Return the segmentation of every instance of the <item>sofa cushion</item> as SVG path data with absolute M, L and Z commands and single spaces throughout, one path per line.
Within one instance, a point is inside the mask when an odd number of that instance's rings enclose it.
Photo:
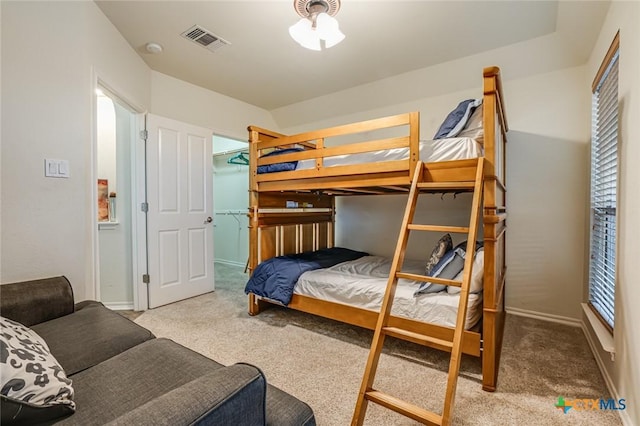
M 78 409 L 74 415 L 63 420 L 62 424 L 74 424 L 83 425 L 108 423 L 165 394 L 200 377 L 224 366 L 170 340 L 160 338 L 149 340 L 95 366 L 76 374 L 73 378 L 76 394 L 75 399 Z M 197 397 L 193 394 L 189 397 Z
M 67 375 L 71 376 L 108 359 L 154 337 L 151 332 L 119 314 L 108 309 L 98 303 L 94 302 L 71 314 L 33 326 L 34 331 L 44 338 L 48 344 L 51 352 L 61 364 Z
M 73 389 L 61 366 L 50 352 L 46 342 L 31 329 L 15 321 L 0 317 L 0 387 L 2 415 L 2 424 L 35 424 L 72 413 L 76 409 L 73 400 Z
M 182 424 L 251 426 L 265 426 L 265 404 L 266 382 L 260 370 L 248 364 L 236 364 L 229 367 L 219 368 L 168 392 L 127 413 L 108 423 L 109 426 L 151 425 L 178 425 Z
M 289 394 L 272 385 L 267 385 L 267 392 L 266 402 L 267 412 L 267 426 L 313 426 L 316 424 L 314 415 L 312 410 L 308 405 Z

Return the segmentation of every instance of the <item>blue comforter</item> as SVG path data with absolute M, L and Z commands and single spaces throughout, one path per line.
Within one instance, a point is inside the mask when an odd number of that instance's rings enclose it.
M 245 287 L 245 293 L 252 293 L 275 300 L 285 305 L 290 302 L 295 284 L 302 273 L 311 270 L 330 267 L 343 262 L 354 260 L 367 255 L 368 253 L 337 247 L 317 251 L 271 258 L 257 266 Z
M 295 170 L 297 167 L 298 161 L 291 161 L 287 162 L 276 163 L 267 165 L 258 166 L 257 173 L 260 174 Z M 295 147 L 293 148 L 289 148 L 276 150 L 262 156 L 260 157 L 263 158 L 273 156 L 282 155 L 290 153 L 299 152 L 304 149 Z

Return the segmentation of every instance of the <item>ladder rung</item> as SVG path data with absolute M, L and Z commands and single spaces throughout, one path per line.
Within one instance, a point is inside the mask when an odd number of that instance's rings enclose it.
M 426 231 L 444 232 L 463 233 L 469 233 L 469 228 L 467 227 L 448 226 L 432 225 L 413 224 L 409 224 L 407 228 L 411 230 Z
M 475 182 L 471 181 L 462 181 L 460 182 L 420 182 L 416 185 L 419 189 L 438 190 L 442 191 L 449 190 L 473 190 L 475 187 Z
M 430 277 L 423 275 L 414 274 L 401 272 L 396 273 L 396 278 L 402 278 L 415 281 L 428 282 L 450 286 L 461 287 L 463 282 L 453 280 L 440 278 L 436 277 Z
M 418 342 L 429 343 L 450 350 L 453 348 L 453 344 L 451 341 L 440 339 L 430 336 L 417 333 L 403 329 L 395 327 L 383 327 L 382 331 L 387 335 L 401 339 L 406 340 L 412 341 L 418 343 Z
M 373 402 L 392 410 L 404 415 L 405 416 L 428 425 L 439 426 L 442 424 L 442 416 L 421 408 L 392 396 L 376 390 L 372 390 L 365 393 L 365 398 Z

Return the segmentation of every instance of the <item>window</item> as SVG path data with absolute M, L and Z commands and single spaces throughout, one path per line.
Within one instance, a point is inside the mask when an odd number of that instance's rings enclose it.
M 592 87 L 592 129 L 591 152 L 591 179 L 590 208 L 591 212 L 589 304 L 609 330 L 613 331 L 614 325 L 616 270 L 617 191 L 618 169 L 618 73 L 619 51 L 619 34 L 617 34 L 597 74 Z

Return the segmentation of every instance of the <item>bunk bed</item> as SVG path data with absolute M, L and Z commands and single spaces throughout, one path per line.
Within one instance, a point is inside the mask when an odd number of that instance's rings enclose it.
M 253 126 L 249 127 L 250 186 L 249 229 L 249 270 L 254 271 L 259 264 L 275 257 L 330 248 L 334 246 L 335 200 L 338 196 L 373 195 L 407 193 L 418 162 L 425 159 L 421 150 L 419 113 L 413 112 L 292 135 L 287 135 Z M 505 259 L 506 214 L 505 153 L 507 126 L 499 67 L 488 67 L 483 71 L 482 122 L 483 138 L 478 155 L 484 157 L 484 174 L 482 219 L 484 248 L 483 286 L 481 292 L 481 319 L 477 326 L 464 330 L 463 353 L 482 358 L 482 388 L 487 391 L 494 391 L 496 387 L 505 317 L 504 300 L 506 270 Z M 377 311 L 308 295 L 294 293 L 286 307 L 374 330 L 378 315 Z M 434 182 L 445 182 L 455 180 L 472 180 L 478 162 L 477 157 L 426 163 L 428 178 Z M 391 323 L 399 327 L 445 340 L 452 339 L 453 326 L 430 323 L 401 316 L 392 316 Z M 282 303 L 249 292 L 249 313 L 254 316 L 270 305 Z M 401 152 L 400 156 L 375 155 L 368 162 L 365 154 L 376 153 Z M 295 165 L 283 171 L 268 170 L 269 166 L 287 164 Z M 369 140 L 370 134 L 391 136 Z M 351 157 L 357 160 L 343 163 L 342 159 Z M 415 342 L 443 349 L 431 343 Z M 339 144 L 327 144 L 333 140 L 339 140 Z M 445 186 L 437 192 L 447 191 Z

